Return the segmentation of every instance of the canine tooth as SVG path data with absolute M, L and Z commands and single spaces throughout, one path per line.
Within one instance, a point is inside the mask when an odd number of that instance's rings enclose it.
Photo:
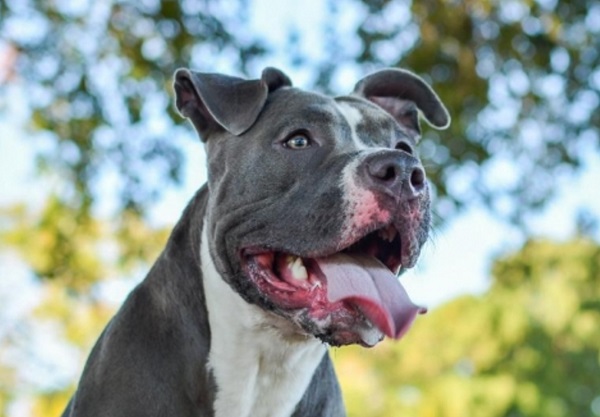
M 300 257 L 297 257 L 293 263 L 290 268 L 294 279 L 303 281 L 308 279 L 308 274 L 306 269 Z

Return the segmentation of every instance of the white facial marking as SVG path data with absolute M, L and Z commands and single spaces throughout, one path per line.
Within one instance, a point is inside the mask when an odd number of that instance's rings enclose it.
M 386 223 L 389 221 L 391 214 L 387 211 L 381 209 L 373 192 L 360 185 L 357 181 L 357 170 L 361 162 L 360 158 L 355 160 L 345 166 L 342 173 L 341 184 L 343 192 L 345 216 L 342 231 L 342 245 L 355 239 L 356 235 L 359 234 L 375 222 Z M 377 152 L 377 149 L 372 150 Z
M 360 140 L 357 133 L 357 128 L 358 124 L 362 122 L 363 117 L 360 111 L 355 107 L 348 103 L 344 102 L 339 102 L 338 107 L 340 111 L 348 123 L 351 129 L 352 140 L 357 150 L 361 150 L 368 149 L 367 145 Z
M 361 158 L 357 158 L 343 169 L 341 182 L 345 204 L 345 220 L 342 231 L 342 244 L 352 240 L 366 228 L 375 222 L 386 223 L 390 218 L 390 213 L 380 208 L 374 193 L 360 184 L 357 180 L 358 174 L 357 170 L 362 160 Z M 359 139 L 357 132 L 357 126 L 364 121 L 364 115 L 354 106 L 344 101 L 337 103 L 340 111 L 350 126 L 352 133 L 352 138 L 355 149 L 360 150 L 365 157 L 371 153 L 389 149 L 379 146 L 370 146 Z M 393 240 L 394 236 L 386 232 L 385 238 Z M 367 119 L 376 115 L 366 114 Z
M 316 368 L 326 352 L 326 347 L 317 338 L 300 334 L 288 320 L 274 315 L 244 301 L 221 277 L 216 269 L 209 251 L 206 223 L 202 233 L 201 260 L 205 293 L 211 331 L 211 345 L 208 362 L 216 380 L 217 390 L 214 408 L 216 417 L 285 417 L 290 416 L 307 388 Z

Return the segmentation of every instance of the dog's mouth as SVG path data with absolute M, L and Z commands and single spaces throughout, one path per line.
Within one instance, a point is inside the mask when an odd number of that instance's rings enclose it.
M 312 257 L 305 257 L 279 251 L 268 250 L 263 248 L 247 248 L 242 251 L 242 264 L 246 273 L 259 290 L 277 309 L 296 312 L 295 318 L 301 326 L 330 344 L 339 345 L 357 343 L 367 346 L 373 346 L 382 339 L 384 335 L 396 339 L 402 337 L 410 327 L 417 314 L 425 313 L 426 309 L 415 305 L 408 296 L 397 276 L 402 267 L 402 261 L 407 259 L 407 248 L 414 245 L 407 236 L 402 236 L 394 225 L 388 225 L 370 233 L 338 252 Z

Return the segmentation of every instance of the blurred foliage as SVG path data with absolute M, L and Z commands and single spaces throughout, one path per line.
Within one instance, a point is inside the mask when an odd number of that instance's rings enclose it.
M 341 349 L 334 352 L 337 369 L 342 381 L 350 416 L 374 416 L 457 417 L 467 416 L 490 417 L 563 417 L 600 415 L 600 260 L 600 245 L 589 240 L 579 239 L 561 244 L 544 241 L 530 241 L 518 252 L 497 261 L 493 268 L 493 282 L 489 291 L 479 297 L 464 297 L 451 301 L 419 319 L 401 343 L 384 343 L 369 351 L 357 348 Z
M 131 285 L 132 278 L 138 279 L 147 272 L 148 262 L 156 258 L 166 242 L 169 232 L 168 228 L 152 229 L 135 212 L 125 211 L 116 219 L 98 220 L 70 207 L 57 196 L 51 195 L 41 209 L 33 210 L 21 205 L 0 209 L 0 244 L 15 249 L 37 277 L 46 278 L 36 292 L 36 302 L 26 314 L 2 323 L 0 327 L 0 415 L 7 415 L 8 407 L 15 396 L 29 395 L 35 400 L 32 405 L 31 416 L 60 416 L 73 390 L 76 378 L 67 372 L 65 376 L 52 375 L 54 366 L 44 354 L 45 347 L 49 346 L 54 355 L 65 355 L 64 351 L 56 350 L 56 344 L 63 345 L 71 357 L 71 367 L 79 373 L 92 345 L 115 311 L 116 306 L 103 296 L 103 285 L 114 280 L 125 280 Z
M 158 196 L 165 182 L 179 181 L 183 156 L 170 139 L 170 118 L 175 116 L 169 95 L 171 91 L 171 76 L 176 68 L 190 64 L 193 49 L 201 49 L 204 54 L 229 52 L 241 68 L 249 57 L 262 54 L 263 49 L 258 43 L 245 41 L 244 36 L 233 36 L 231 27 L 238 27 L 243 15 L 243 2 L 238 2 L 234 11 L 210 1 L 129 1 L 99 2 L 39 1 L 4 1 L 0 1 L 0 37 L 17 51 L 18 56 L 12 74 L 26 83 L 33 129 L 45 132 L 54 146 L 39 153 L 40 169 L 59 170 L 72 189 L 71 205 L 82 211 L 89 211 L 91 202 L 97 197 L 95 182 L 104 170 L 116 170 L 122 185 L 117 191 L 123 207 L 139 211 Z M 155 116 L 164 128 L 156 128 Z M 151 166 L 154 175 L 147 175 Z
M 175 116 L 170 95 L 172 70 L 182 65 L 209 71 L 228 69 L 256 77 L 260 66 L 275 64 L 286 67 L 311 68 L 317 88 L 342 94 L 335 87 L 340 75 L 353 70 L 357 78 L 368 71 L 386 65 L 408 67 L 431 81 L 449 108 L 454 120 L 449 133 L 427 132 L 421 148 L 437 193 L 440 218 L 447 218 L 461 205 L 481 198 L 493 210 L 512 220 L 520 220 L 533 208 L 541 206 L 552 194 L 555 176 L 579 167 L 585 152 L 598 147 L 600 71 L 599 62 L 600 38 L 599 33 L 600 5 L 594 0 L 480 0 L 474 1 L 424 0 L 416 2 L 381 0 L 327 0 L 325 28 L 316 28 L 322 41 L 302 48 L 302 32 L 290 25 L 285 51 L 274 50 L 262 34 L 249 29 L 247 17 L 253 4 L 250 0 L 217 1 L 165 0 L 90 2 L 1 0 L 0 5 L 0 37 L 18 53 L 12 76 L 26 84 L 34 129 L 44 132 L 54 145 L 39 152 L 41 167 L 60 171 L 72 188 L 72 205 L 86 211 L 98 195 L 94 182 L 105 169 L 117 171 L 121 206 L 143 212 L 160 194 L 165 183 L 180 181 L 183 153 L 171 139 L 176 132 L 172 118 L 181 127 L 184 122 Z M 499 184 L 486 173 L 507 170 Z M 269 62 L 274 53 L 284 53 L 288 62 Z M 462 188 L 449 181 L 458 173 L 463 175 Z M 499 159 L 513 165 L 498 167 Z
M 22 205 L 17 205 L 0 211 L 5 223 L 0 229 L 0 243 L 16 249 L 31 268 L 35 276 L 59 281 L 59 285 L 64 286 L 77 295 L 87 295 L 93 286 L 106 279 L 114 278 L 118 274 L 131 274 L 136 266 L 146 267 L 147 263 L 156 257 L 166 242 L 170 230 L 164 228 L 154 229 L 149 226 L 134 212 L 127 210 L 121 213 L 117 219 L 102 221 L 72 207 L 56 195 L 50 195 L 41 210 L 32 212 Z
M 53 279 L 57 277 L 63 277 L 63 284 L 73 288 L 88 286 L 105 277 L 107 273 L 101 260 L 97 255 L 100 251 L 96 248 L 100 233 L 100 224 L 86 213 L 77 211 L 67 205 L 56 196 L 51 196 L 40 213 L 28 214 L 24 206 L 17 206 L 5 213 L 9 215 L 13 223 L 10 228 L 3 236 L 3 242 L 19 249 L 24 259 L 30 266 L 35 274 L 41 277 Z
M 272 65 L 315 74 L 306 87 L 341 95 L 340 78 L 356 79 L 381 66 L 401 66 L 417 72 L 431 82 L 451 112 L 454 121 L 448 132 L 426 130 L 420 149 L 437 197 L 436 209 L 441 219 L 449 219 L 461 206 L 480 201 L 508 220 L 521 222 L 551 198 L 558 176 L 579 169 L 587 152 L 599 150 L 600 34 L 600 3 L 592 0 L 502 0 L 456 1 L 326 0 L 324 26 L 310 29 L 321 41 L 306 41 L 306 33 L 291 24 L 286 39 L 279 45 L 249 26 L 248 16 L 255 0 L 146 0 L 82 1 L 0 0 L 0 111 L 8 105 L 13 85 L 23 90 L 31 122 L 22 136 L 36 152 L 39 177 L 60 180 L 34 191 L 46 197 L 42 207 L 0 207 L 0 245 L 17 251 L 39 281 L 40 294 L 34 310 L 19 322 L 3 324 L 0 331 L 0 416 L 16 397 L 34 397 L 33 416 L 58 415 L 69 395 L 71 379 L 47 386 L 23 377 L 21 367 L 37 365 L 40 341 L 34 336 L 43 325 L 46 340 L 62 340 L 74 350 L 73 361 L 79 366 L 114 309 L 100 294 L 104 284 L 128 276 L 141 276 L 165 242 L 168 231 L 151 227 L 145 216 L 165 190 L 181 181 L 186 158 L 179 138 L 194 138 L 192 131 L 172 110 L 171 74 L 180 66 L 258 76 L 261 67 Z M 598 247 L 582 240 L 562 245 L 532 241 L 519 253 L 495 264 L 493 288 L 484 296 L 458 299 L 421 319 L 402 344 L 385 344 L 370 351 L 346 348 L 335 352 L 351 415 L 480 416 L 590 416 L 590 402 L 595 401 L 595 414 L 600 416 L 598 348 L 599 336 L 592 323 L 598 323 Z M 582 232 L 596 228 L 596 220 L 583 212 L 577 222 Z M 100 208 L 100 199 L 116 202 L 108 217 Z

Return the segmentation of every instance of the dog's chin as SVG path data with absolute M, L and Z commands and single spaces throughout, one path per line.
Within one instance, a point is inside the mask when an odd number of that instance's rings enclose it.
M 327 250 L 315 256 L 305 256 L 284 251 L 268 250 L 258 246 L 241 249 L 242 265 L 244 272 L 258 291 L 278 313 L 287 317 L 294 322 L 305 332 L 313 335 L 333 346 L 356 344 L 370 347 L 376 345 L 385 336 L 398 339 L 406 333 L 417 315 L 427 310 L 412 303 L 399 281 L 397 276 L 403 267 L 412 266 L 416 259 L 421 242 L 415 242 L 414 233 L 406 233 L 406 228 L 400 229 L 390 224 L 362 236 L 339 251 Z

